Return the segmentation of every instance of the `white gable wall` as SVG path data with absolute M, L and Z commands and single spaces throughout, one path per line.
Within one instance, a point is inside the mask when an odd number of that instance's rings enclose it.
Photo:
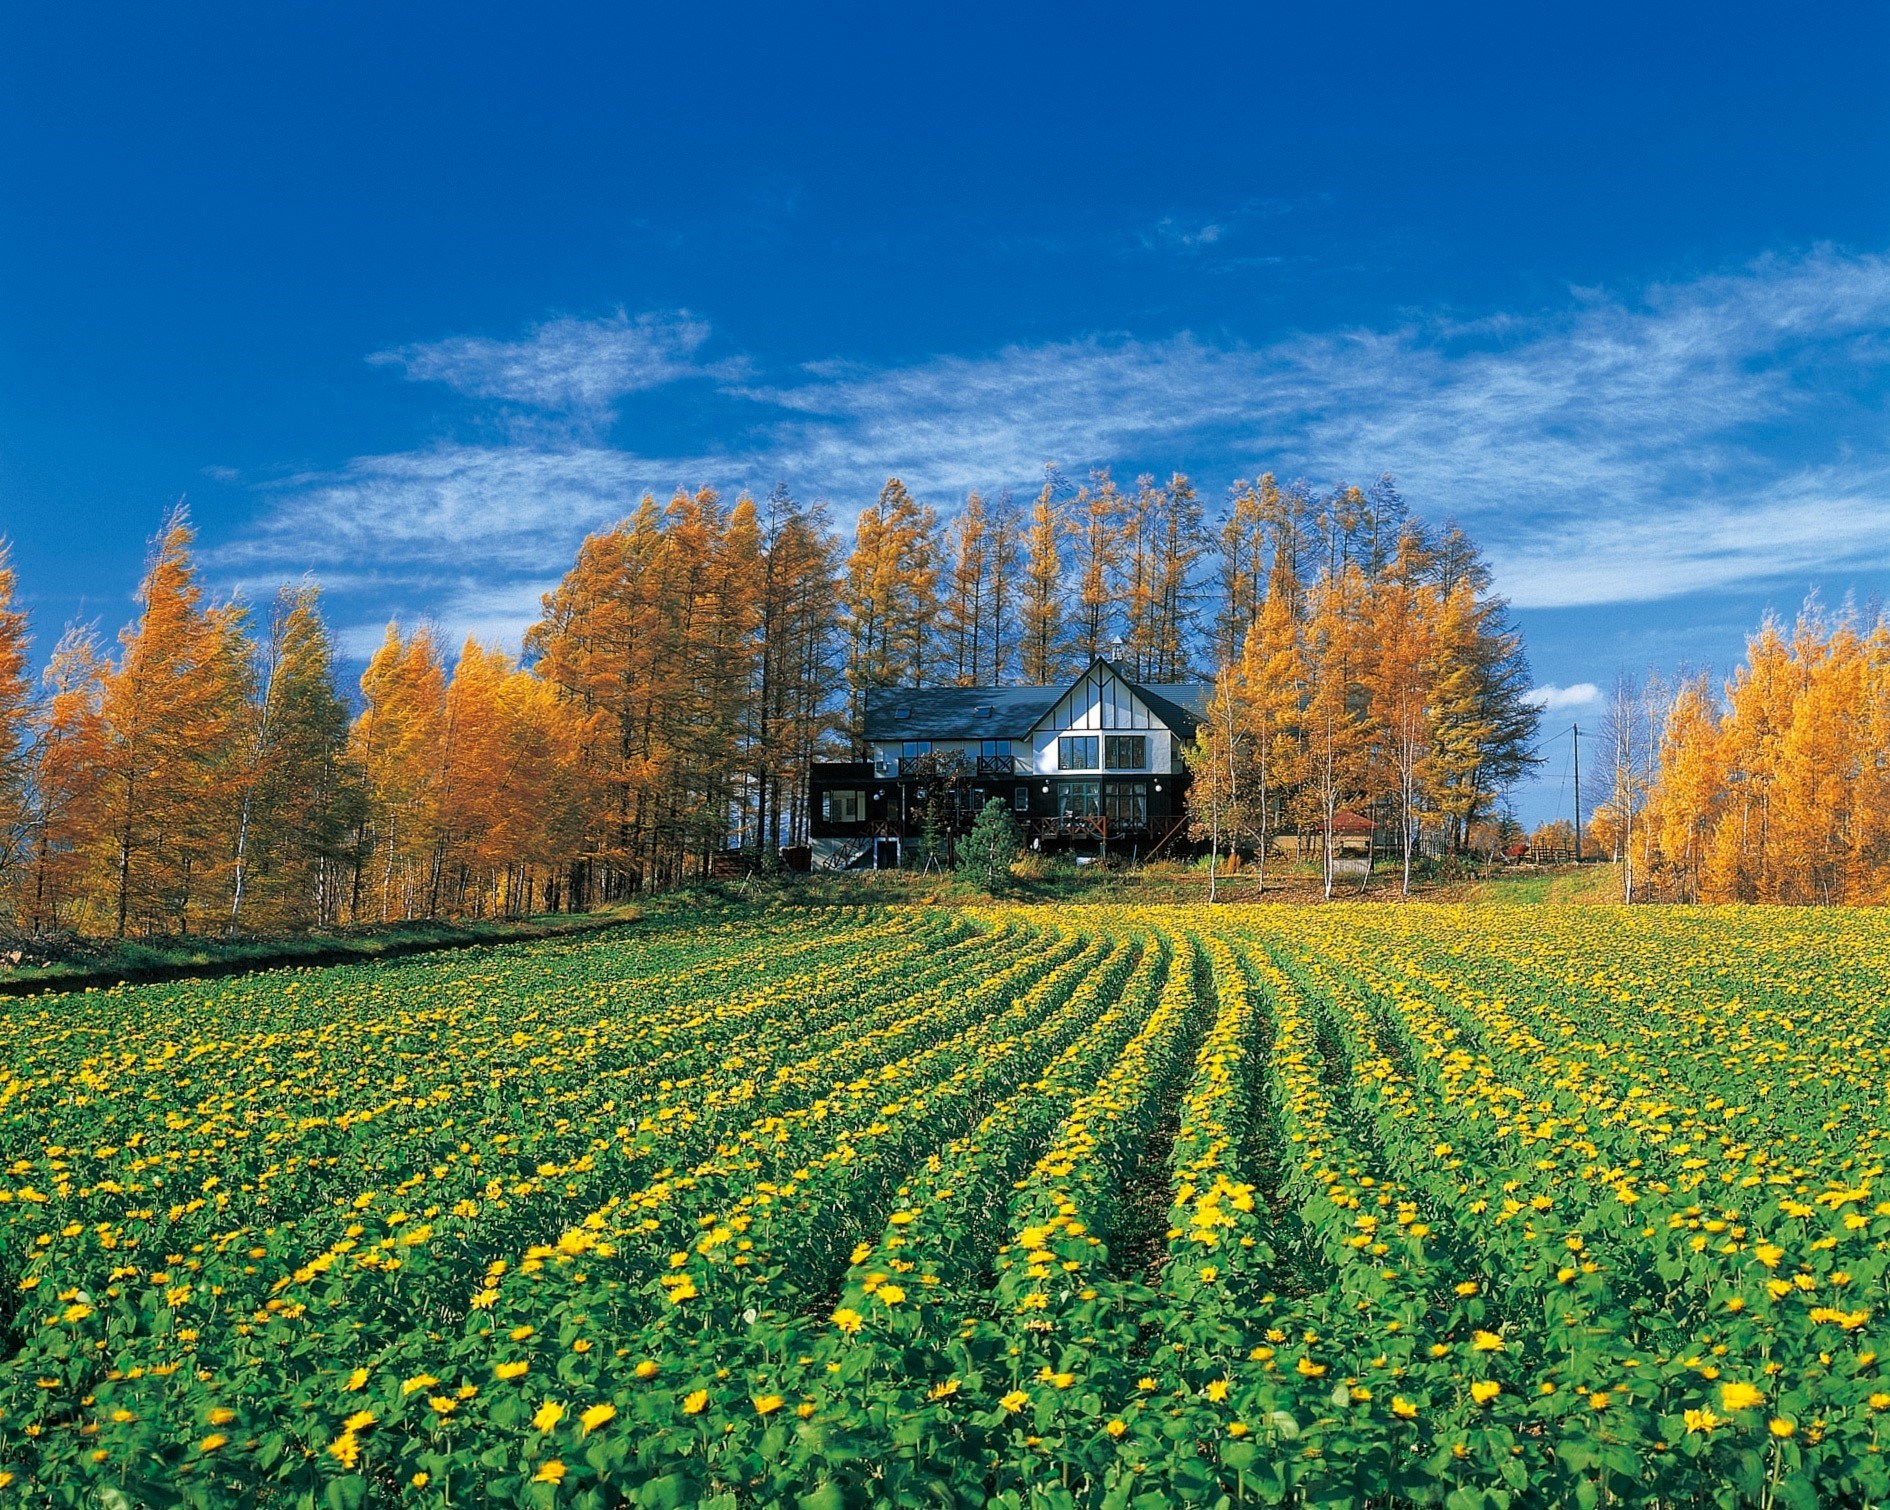
M 1138 733 L 1148 738 L 1148 772 L 1162 774 L 1176 770 L 1175 738 L 1166 726 L 1121 678 L 1103 666 L 1093 666 L 1047 713 L 1033 734 L 1033 769 L 1042 776 L 1059 774 L 1058 739 L 1073 734 Z M 1103 772 L 1097 774 L 1127 775 L 1132 772 Z M 1099 738 L 1098 761 L 1102 758 Z

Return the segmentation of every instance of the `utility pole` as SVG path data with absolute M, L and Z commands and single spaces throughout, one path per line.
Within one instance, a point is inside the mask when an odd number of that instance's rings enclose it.
M 1579 755 L 1579 724 L 1572 724 L 1573 750 L 1573 776 L 1574 798 L 1574 850 L 1576 864 L 1582 863 L 1582 836 Z

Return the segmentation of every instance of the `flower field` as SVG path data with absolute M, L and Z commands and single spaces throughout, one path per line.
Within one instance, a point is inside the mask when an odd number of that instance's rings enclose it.
M 1880 1505 L 1890 1501 L 1890 1179 L 1890 919 L 1870 911 L 1393 908 L 793 909 L 382 964 L 25 999 L 0 1006 L 0 1503 L 132 1506 L 1081 1504 Z

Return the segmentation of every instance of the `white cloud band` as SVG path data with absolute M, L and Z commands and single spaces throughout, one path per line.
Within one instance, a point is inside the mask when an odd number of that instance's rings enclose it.
M 851 510 L 893 473 L 946 507 L 972 488 L 1033 487 L 1042 466 L 1188 469 L 1206 497 L 1235 476 L 1269 469 L 1322 483 L 1394 470 L 1407 497 L 1426 516 L 1460 515 L 1492 554 L 1501 588 L 1523 607 L 1636 601 L 1890 562 L 1890 438 L 1883 421 L 1890 315 L 1890 259 L 1823 251 L 1617 298 L 1582 291 L 1550 313 L 1294 336 L 1264 346 L 1100 336 L 878 369 L 815 363 L 767 384 L 696 362 L 708 327 L 682 314 L 546 322 L 515 343 L 468 337 L 403 348 L 376 358 L 485 401 L 602 422 L 623 394 L 710 374 L 750 422 L 702 439 L 695 453 L 648 458 L 608 444 L 593 430 L 356 458 L 333 472 L 280 483 L 264 520 L 223 554 L 243 572 L 375 568 L 391 583 L 479 582 L 500 593 L 559 570 L 582 532 L 629 511 L 642 490 L 701 484 L 762 489 L 779 480 Z

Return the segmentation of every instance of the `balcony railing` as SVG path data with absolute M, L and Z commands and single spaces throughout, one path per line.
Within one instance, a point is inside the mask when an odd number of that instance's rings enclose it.
M 1006 778 L 1031 775 L 1033 767 L 1028 756 L 972 756 L 955 752 L 879 760 L 876 765 L 883 775 L 896 775 L 901 778 L 936 777 L 943 780 L 966 776 Z

